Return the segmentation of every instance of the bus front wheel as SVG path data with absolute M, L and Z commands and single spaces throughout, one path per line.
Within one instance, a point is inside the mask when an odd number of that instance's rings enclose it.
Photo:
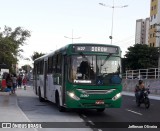
M 65 112 L 65 107 L 61 106 L 60 103 L 59 95 L 57 93 L 56 98 L 56 104 L 58 108 L 59 111 L 61 112 Z

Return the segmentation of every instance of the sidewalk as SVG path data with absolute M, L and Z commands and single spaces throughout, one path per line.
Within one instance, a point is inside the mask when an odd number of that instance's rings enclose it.
M 30 122 L 30 121 L 27 117 L 22 111 L 19 107 L 17 103 L 17 95 L 15 94 L 9 95 L 9 92 L 0 92 L 0 122 L 4 122 L 2 123 L 9 122 Z M 10 128 L 12 129 L 5 128 L 7 129 L 1 128 L 0 130 L 8 131 L 12 130 L 13 131 L 20 131 L 24 129 Z M 35 129 L 27 129 L 27 131 L 35 131 Z
M 157 95 L 149 94 L 149 99 L 160 100 L 160 95 Z M 134 92 L 132 92 L 122 91 L 122 95 L 132 96 L 135 97 L 135 96 Z

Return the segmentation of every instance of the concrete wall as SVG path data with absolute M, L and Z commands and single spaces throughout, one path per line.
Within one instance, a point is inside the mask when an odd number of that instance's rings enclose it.
M 145 87 L 148 87 L 150 90 L 151 94 L 160 95 L 160 79 L 145 79 L 143 80 L 145 84 Z M 122 81 L 123 87 L 123 91 L 135 92 L 134 91 L 136 84 L 138 84 L 138 79 L 123 79 Z

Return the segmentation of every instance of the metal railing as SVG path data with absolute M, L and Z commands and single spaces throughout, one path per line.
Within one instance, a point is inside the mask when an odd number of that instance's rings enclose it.
M 160 77 L 160 68 L 147 68 L 149 69 L 145 69 L 131 70 L 127 70 L 125 74 L 123 74 L 123 78 L 126 79 L 159 79 Z

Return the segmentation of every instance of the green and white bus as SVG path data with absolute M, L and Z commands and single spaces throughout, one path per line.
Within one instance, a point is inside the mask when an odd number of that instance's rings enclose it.
M 121 50 L 118 46 L 112 45 L 101 44 L 85 43 L 78 43 L 74 44 L 70 44 L 53 52 L 38 58 L 34 62 L 34 81 L 33 88 L 35 92 L 39 97 L 39 101 L 47 100 L 57 104 L 59 111 L 65 111 L 66 108 L 91 109 L 96 109 L 97 111 L 102 112 L 107 108 L 117 108 L 121 107 L 121 100 L 122 100 L 121 96 L 122 86 L 121 82 L 122 78 L 121 71 Z

